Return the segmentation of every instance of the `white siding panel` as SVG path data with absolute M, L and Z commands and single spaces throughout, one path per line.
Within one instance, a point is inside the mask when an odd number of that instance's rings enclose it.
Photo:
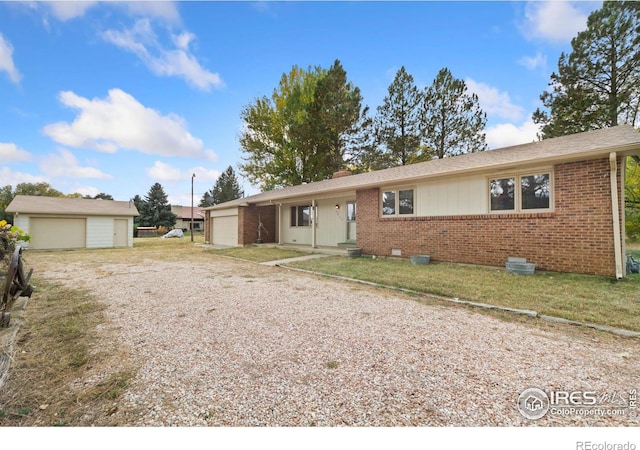
M 27 234 L 29 234 L 29 216 L 27 215 L 17 215 L 17 218 L 14 214 L 14 221 L 13 225 L 15 225 L 21 229 Z
M 346 202 L 350 200 L 356 200 L 352 197 L 341 197 L 337 198 L 318 200 L 317 241 L 317 245 L 322 246 L 337 246 L 338 243 L 346 241 L 347 237 Z M 339 205 L 337 210 L 335 205 Z
M 286 244 L 292 244 L 311 245 L 312 241 L 312 231 L 311 227 L 291 227 L 289 217 L 287 214 L 286 219 L 287 219 L 283 227 L 283 237 L 282 241 Z
M 113 236 L 114 237 L 114 221 L 113 217 L 87 217 L 87 248 L 109 248 L 114 246 Z
M 219 210 L 212 210 L 210 211 L 210 215 L 213 219 L 213 217 L 234 216 L 238 216 L 238 209 L 237 207 L 235 208 L 231 208 Z
M 459 177 L 435 180 L 419 184 L 417 188 L 417 208 L 416 215 L 423 216 L 464 215 L 484 214 L 488 212 L 488 186 L 486 177 L 482 175 L 470 177 Z

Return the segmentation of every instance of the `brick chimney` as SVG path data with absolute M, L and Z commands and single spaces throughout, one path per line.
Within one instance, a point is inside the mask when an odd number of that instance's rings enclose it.
M 341 171 L 334 172 L 332 176 L 333 179 L 352 175 L 352 173 L 348 170 L 339 170 Z

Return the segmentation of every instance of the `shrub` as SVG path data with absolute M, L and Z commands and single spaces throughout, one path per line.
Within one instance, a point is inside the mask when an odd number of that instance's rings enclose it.
M 17 242 L 20 241 L 28 242 L 30 239 L 30 235 L 26 234 L 23 230 L 16 226 L 8 223 L 4 220 L 0 220 L 0 251 L 1 257 L 7 256 L 10 258 L 14 251 Z
M 636 208 L 626 208 L 625 217 L 625 223 L 626 235 L 630 242 L 636 242 L 640 241 L 640 210 Z

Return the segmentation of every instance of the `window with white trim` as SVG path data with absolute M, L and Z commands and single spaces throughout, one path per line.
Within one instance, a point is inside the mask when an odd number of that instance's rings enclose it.
M 414 215 L 415 202 L 414 204 L 415 194 L 414 189 L 395 189 L 393 190 L 384 190 L 381 194 L 381 214 L 384 216 Z
M 510 212 L 541 210 L 547 210 L 551 209 L 551 172 L 540 172 L 532 174 L 530 173 L 525 174 L 492 178 L 489 180 L 490 200 L 490 211 L 495 212 Z
M 290 210 L 290 227 L 307 227 L 311 225 L 311 221 L 312 207 L 309 205 L 304 205 L 300 206 L 292 206 Z

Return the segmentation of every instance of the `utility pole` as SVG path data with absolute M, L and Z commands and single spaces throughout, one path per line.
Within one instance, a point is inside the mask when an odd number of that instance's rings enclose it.
M 191 242 L 195 241 L 194 240 L 193 232 L 194 224 L 194 202 L 193 198 L 194 194 L 194 183 L 195 173 L 192 174 L 191 183 L 191 234 Z

